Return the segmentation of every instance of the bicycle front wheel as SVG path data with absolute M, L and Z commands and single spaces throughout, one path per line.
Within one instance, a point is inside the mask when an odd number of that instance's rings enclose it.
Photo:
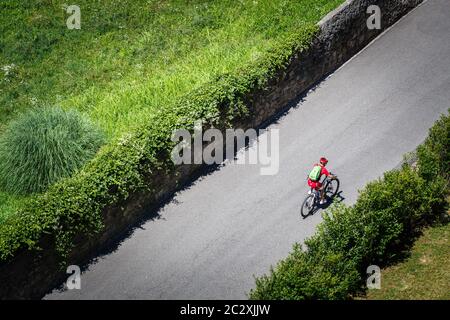
M 325 186 L 325 195 L 330 199 L 334 198 L 338 192 L 339 190 L 340 183 L 338 179 L 328 180 Z

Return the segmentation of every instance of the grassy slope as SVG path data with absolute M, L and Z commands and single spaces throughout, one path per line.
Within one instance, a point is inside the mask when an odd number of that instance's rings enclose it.
M 344 0 L 224 0 L 218 1 L 196 0 L 143 0 L 129 1 L 107 0 L 103 1 L 81 0 L 77 2 L 81 9 L 81 30 L 67 30 L 64 20 L 69 16 L 58 3 L 46 0 L 35 0 L 29 1 L 9 0 L 0 4 L 0 69 L 0 134 L 9 121 L 28 108 L 49 104 L 58 104 L 66 108 L 75 108 L 85 113 L 105 131 L 110 139 L 117 137 L 146 121 L 155 108 L 162 108 L 188 92 L 220 74 L 236 71 L 243 65 L 257 59 L 284 37 L 294 32 L 301 32 L 303 27 L 314 25 L 328 12 Z M 22 200 L 0 192 L 0 220 L 19 206 Z M 5 72 L 3 67 L 12 65 L 11 71 Z
M 450 269 L 450 223 L 427 228 L 422 235 L 415 243 L 410 256 L 406 261 L 382 270 L 381 286 L 381 290 L 369 290 L 365 299 L 392 300 L 435 300 L 437 299 L 450 300 L 450 279 L 449 275 Z
M 283 0 L 247 1 L 114 1 L 78 1 L 82 16 L 82 30 L 68 30 L 65 26 L 65 14 L 58 4 L 51 5 L 49 1 L 31 1 L 17 5 L 2 4 L 3 18 L 0 25 L 2 35 L 0 65 L 16 64 L 16 75 L 7 81 L 2 81 L 2 91 L 0 119 L 2 124 L 19 112 L 34 104 L 57 103 L 85 111 L 112 136 L 122 133 L 145 119 L 141 115 L 169 103 L 182 94 L 224 72 L 233 71 L 244 63 L 252 60 L 276 43 L 277 39 L 294 30 L 301 31 L 302 25 L 315 23 L 343 0 L 313 0 L 289 1 Z

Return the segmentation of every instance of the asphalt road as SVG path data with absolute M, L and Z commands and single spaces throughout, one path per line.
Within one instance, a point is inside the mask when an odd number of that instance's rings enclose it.
M 55 290 L 45 299 L 246 299 L 246 294 L 254 285 L 253 275 L 260 275 L 269 271 L 270 266 L 287 255 L 294 242 L 300 242 L 312 235 L 321 218 L 319 213 L 305 219 L 299 217 L 300 204 L 307 190 L 305 177 L 313 164 L 322 154 L 330 158 L 329 169 L 339 175 L 345 203 L 354 203 L 358 191 L 368 182 L 382 175 L 384 171 L 394 168 L 401 162 L 403 154 L 412 150 L 423 141 L 429 128 L 450 106 L 450 0 L 430 0 L 412 12 L 337 71 L 321 83 L 285 115 L 268 127 L 280 129 L 280 167 L 277 175 L 261 176 L 259 165 L 241 165 L 230 163 L 196 181 L 188 188 L 176 194 L 173 200 L 159 211 L 160 219 L 147 221 L 120 244 L 116 251 L 100 257 L 81 277 L 82 289 L 62 292 Z

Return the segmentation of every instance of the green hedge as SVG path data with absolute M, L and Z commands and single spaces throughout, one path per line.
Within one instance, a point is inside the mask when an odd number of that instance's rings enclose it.
M 370 183 L 361 191 L 355 206 L 335 205 L 324 213 L 324 220 L 318 227 L 317 233 L 311 238 L 305 241 L 305 251 L 298 243 L 287 258 L 279 263 L 269 274 L 256 279 L 256 288 L 249 293 L 250 299 L 348 299 L 364 290 L 367 267 L 371 265 L 384 266 L 398 259 L 410 245 L 422 226 L 435 220 L 446 204 L 445 197 L 448 191 L 450 116 L 443 116 L 432 128 L 428 138 L 418 149 L 417 171 L 406 164 L 401 169 L 387 172 L 382 179 Z
M 426 140 L 417 150 L 419 159 L 419 172 L 422 177 L 428 181 L 432 181 L 435 177 L 440 175 L 448 179 L 450 172 L 450 122 L 448 116 L 442 116 L 430 130 L 429 135 Z
M 247 101 L 248 94 L 255 90 L 263 90 L 279 71 L 285 69 L 294 52 L 298 52 L 307 47 L 318 30 L 317 26 L 307 26 L 294 35 L 287 36 L 273 49 L 251 64 L 244 66 L 234 74 L 225 74 L 185 96 L 173 105 L 162 107 L 156 112 L 151 114 L 145 126 L 103 147 L 97 156 L 73 177 L 61 181 L 54 185 L 44 194 L 37 195 L 28 200 L 18 213 L 7 218 L 0 226 L 0 261 L 7 261 L 19 250 L 26 249 L 33 250 L 38 248 L 39 241 L 44 234 L 50 235 L 63 259 L 72 248 L 74 237 L 81 234 L 91 236 L 103 229 L 102 211 L 106 206 L 119 204 L 128 198 L 131 193 L 144 190 L 155 193 L 158 189 L 158 182 L 152 178 L 175 171 L 171 160 L 170 153 L 174 145 L 170 138 L 173 130 L 180 128 L 192 129 L 196 120 L 204 120 L 205 127 L 212 126 L 222 129 L 244 121 L 251 115 L 251 101 Z

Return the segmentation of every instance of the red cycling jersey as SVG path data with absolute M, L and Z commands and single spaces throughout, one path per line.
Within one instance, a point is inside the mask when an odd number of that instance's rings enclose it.
M 330 175 L 329 171 L 324 167 L 326 166 L 322 166 L 321 173 L 319 178 L 318 181 L 312 181 L 309 177 L 308 180 L 308 185 L 312 188 L 317 190 L 321 188 L 322 187 L 322 183 L 320 182 L 320 178 L 324 175 L 328 177 Z M 321 165 L 319 164 L 315 164 L 314 166 Z

